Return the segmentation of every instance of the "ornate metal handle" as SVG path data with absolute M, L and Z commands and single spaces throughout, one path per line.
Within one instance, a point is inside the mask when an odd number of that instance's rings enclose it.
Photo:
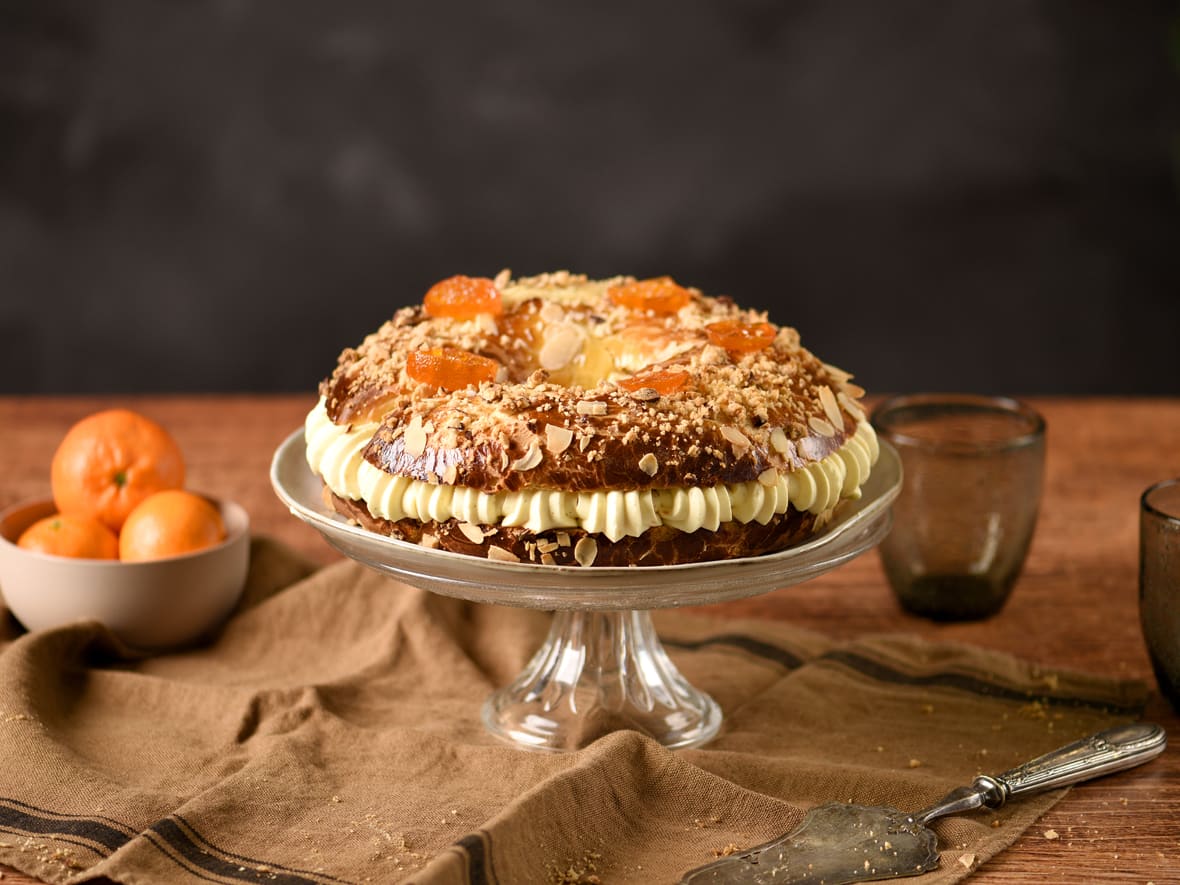
M 984 804 L 995 809 L 1016 795 L 1065 786 L 1139 765 L 1159 755 L 1167 745 L 1166 732 L 1160 725 L 1149 723 L 1133 723 L 1108 729 L 1055 750 L 994 777 L 979 777 L 975 784 L 985 795 Z

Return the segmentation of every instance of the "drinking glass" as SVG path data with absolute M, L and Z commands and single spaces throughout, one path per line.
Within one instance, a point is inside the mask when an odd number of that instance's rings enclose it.
M 1139 582 L 1140 616 L 1143 633 L 1160 688 L 1176 709 L 1180 712 L 1180 478 L 1157 483 L 1146 490 L 1140 498 L 1140 569 Z
M 1010 398 L 957 394 L 917 394 L 890 398 L 873 411 L 872 422 L 881 437 L 889 441 L 900 453 L 904 471 L 903 490 L 894 505 L 894 528 L 878 549 L 885 573 L 901 605 L 910 612 L 936 620 L 974 620 L 988 617 L 1002 609 L 1022 568 L 1033 534 L 1041 496 L 1045 449 L 1045 421 L 1033 408 Z

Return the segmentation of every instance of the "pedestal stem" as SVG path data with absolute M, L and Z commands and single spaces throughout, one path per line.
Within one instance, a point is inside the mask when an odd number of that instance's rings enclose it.
M 642 731 L 670 748 L 703 744 L 715 735 L 721 723 L 721 710 L 709 696 L 690 686 L 661 647 L 648 611 L 607 612 L 563 611 L 555 613 L 547 640 L 515 682 L 490 696 L 482 711 L 486 726 L 495 734 L 525 747 L 547 750 L 579 749 L 605 733 L 625 727 Z

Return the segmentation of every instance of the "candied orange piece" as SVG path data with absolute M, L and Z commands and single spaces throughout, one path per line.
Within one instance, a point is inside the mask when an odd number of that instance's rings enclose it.
M 615 286 L 608 289 L 608 297 L 613 304 L 632 310 L 644 310 L 659 314 L 674 314 L 690 302 L 691 296 L 687 289 L 675 283 L 671 277 L 664 276 Z
M 503 311 L 501 295 L 491 279 L 456 275 L 436 283 L 424 296 L 424 309 L 430 317 L 444 317 L 458 319 L 470 319 L 482 313 L 499 314 Z
M 683 388 L 690 378 L 690 373 L 680 369 L 660 369 L 623 379 L 617 382 L 619 387 L 632 392 L 645 388 L 652 388 L 662 395 L 669 395 Z
M 501 365 L 495 360 L 460 349 L 447 347 L 436 347 L 409 353 L 407 357 L 407 373 L 412 379 L 450 391 L 478 385 L 482 382 L 496 380 Z
M 706 328 L 709 342 L 732 353 L 743 354 L 763 350 L 772 344 L 777 334 L 774 326 L 767 322 L 745 323 L 734 320 L 726 320 L 708 324 Z

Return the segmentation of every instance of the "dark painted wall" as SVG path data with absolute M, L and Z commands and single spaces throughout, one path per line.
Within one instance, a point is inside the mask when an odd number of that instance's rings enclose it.
M 1170 40 L 1177 6 L 1161 2 L 926 0 L 787 2 L 780 0 L 445 4 L 311 0 L 0 0 L 0 391 L 310 390 L 338 354 L 442 276 L 567 268 L 595 274 L 662 274 L 769 309 L 825 358 L 854 370 L 869 389 L 953 388 L 1018 392 L 1180 392 L 1180 220 L 1172 148 L 1180 138 Z

